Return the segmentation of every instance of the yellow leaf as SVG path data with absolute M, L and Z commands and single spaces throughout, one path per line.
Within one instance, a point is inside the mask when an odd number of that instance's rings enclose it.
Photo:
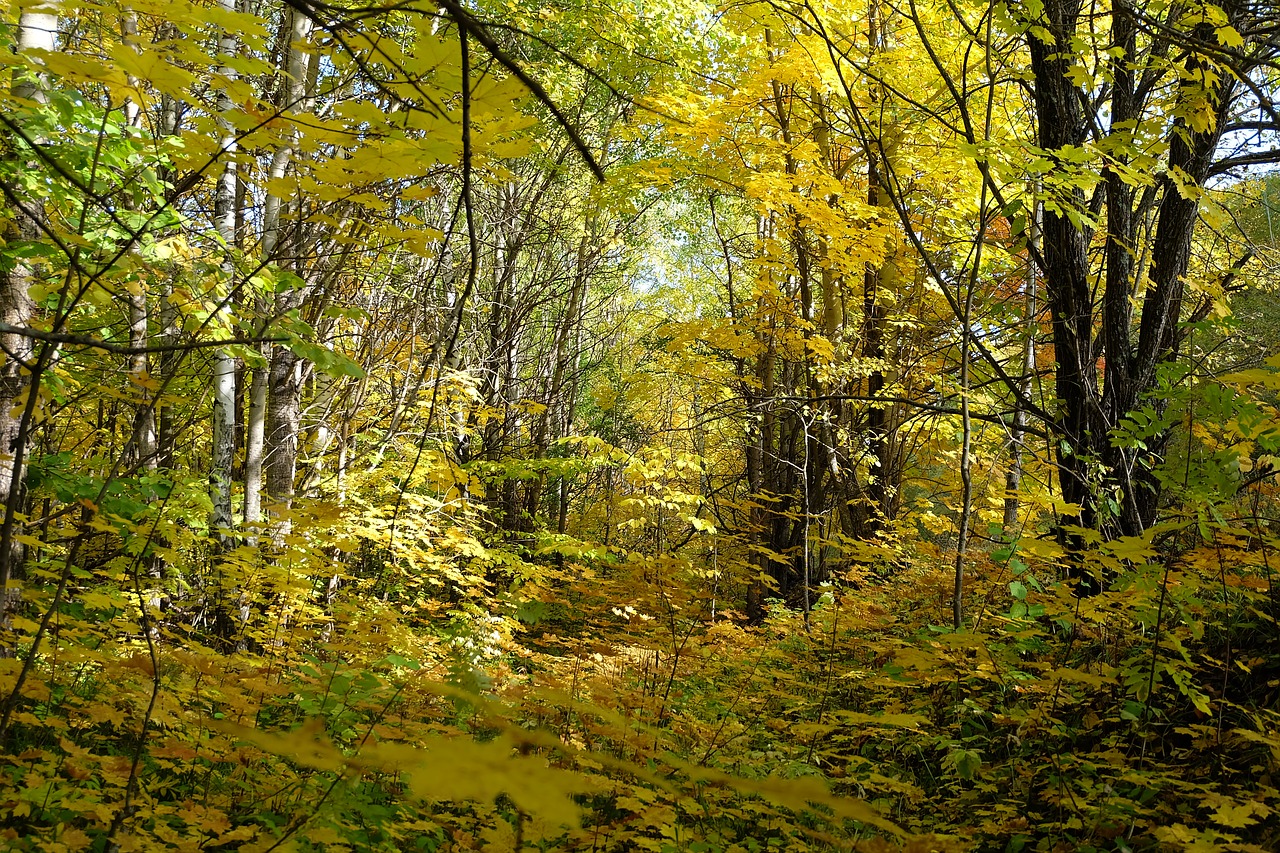
M 542 755 L 519 755 L 514 744 L 502 738 L 481 744 L 468 736 L 434 738 L 421 748 L 403 744 L 379 744 L 366 751 L 366 756 L 400 768 L 406 775 L 409 787 L 415 796 L 428 800 L 471 800 L 490 803 L 497 795 L 505 793 L 524 811 L 540 818 L 551 826 L 577 826 L 580 810 L 570 797 L 590 790 L 594 786 L 586 777 L 550 767 Z
M 134 45 L 118 44 L 109 50 L 110 55 L 120 69 L 140 81 L 148 82 L 161 92 L 178 97 L 188 96 L 196 81 L 195 76 L 185 69 L 171 62 L 169 58 L 158 50 L 139 50 Z
M 1244 44 L 1244 40 L 1241 34 L 1231 25 L 1227 25 L 1216 28 L 1215 32 L 1217 39 L 1222 46 L 1230 48 L 1239 47 Z
M 928 720 L 924 716 L 915 714 L 892 714 L 876 715 L 842 711 L 837 715 L 844 723 L 862 726 L 883 726 L 914 729 L 927 724 Z
M 1258 822 L 1260 818 L 1267 816 L 1273 811 L 1262 803 L 1254 802 L 1246 802 L 1238 804 L 1228 803 L 1217 808 L 1212 816 L 1213 821 L 1220 825 L 1233 828 L 1238 828 L 1250 825 Z
M 290 759 L 298 764 L 320 770 L 338 771 L 346 768 L 348 762 L 342 752 L 329 741 L 321 737 L 323 721 L 313 720 L 302 727 L 287 733 L 268 732 L 227 723 L 209 722 L 210 726 L 235 736 L 269 753 Z

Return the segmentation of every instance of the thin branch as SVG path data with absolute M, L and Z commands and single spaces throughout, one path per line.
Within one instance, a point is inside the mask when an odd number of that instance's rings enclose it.
M 873 396 L 850 394 L 824 394 L 811 396 L 772 396 L 761 402 L 766 403 L 779 402 L 808 403 L 830 401 L 848 401 L 902 405 L 939 414 L 959 416 L 963 413 L 960 409 L 904 397 Z M 999 414 L 970 413 L 970 418 L 1009 428 L 1009 422 Z M 1024 431 L 1040 438 L 1048 438 L 1048 432 L 1027 425 Z
M 496 61 L 521 82 L 552 115 L 598 181 L 604 182 L 605 174 L 589 147 L 568 118 L 539 82 L 532 77 L 514 58 L 501 47 L 484 26 L 457 0 L 435 0 L 440 8 L 446 11 L 459 27 L 476 40 Z M 348 16 L 371 17 L 385 10 L 375 8 L 343 9 L 321 0 L 285 0 L 286 5 L 309 18 L 346 45 L 337 31 L 342 25 L 320 20 L 319 11 Z M 432 14 L 411 5 L 399 6 L 401 11 Z M 346 48 L 354 55 L 356 51 Z
M 1209 177 L 1219 176 L 1241 167 L 1252 165 L 1269 165 L 1280 163 L 1280 149 L 1268 149 L 1238 156 L 1225 158 L 1218 161 L 1211 166 L 1208 172 Z
M 0 322 L 0 334 L 13 334 L 31 339 L 60 344 L 64 344 L 98 350 L 120 355 L 136 355 L 152 353 L 181 352 L 207 348 L 215 348 L 243 344 L 278 343 L 288 342 L 289 338 L 269 337 L 238 338 L 210 341 L 197 341 L 179 344 L 139 347 L 117 345 L 94 337 L 76 334 L 48 332 L 26 326 L 15 326 Z

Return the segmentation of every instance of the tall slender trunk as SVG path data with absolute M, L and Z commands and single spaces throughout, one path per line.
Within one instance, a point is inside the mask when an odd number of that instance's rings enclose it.
M 129 294 L 129 333 L 130 347 L 136 351 L 128 358 L 128 373 L 135 395 L 135 412 L 130 447 L 131 462 L 142 469 L 155 470 L 158 464 L 157 449 L 157 430 L 149 358 L 145 349 L 148 343 L 148 305 L 145 291 L 140 290 Z
M 213 441 L 210 479 L 213 508 L 210 524 L 224 547 L 230 547 L 233 523 L 232 492 L 235 434 L 235 359 L 228 350 L 217 349 L 213 357 L 213 401 L 212 424 Z M 237 176 L 235 129 L 228 123 L 220 122 L 222 167 L 215 189 L 214 206 L 214 225 L 226 248 L 223 270 L 229 287 L 234 287 L 233 281 L 236 271 L 231 255 L 236 242 L 236 198 Z M 234 33 L 223 32 L 219 47 L 225 57 L 231 58 L 239 48 Z M 224 87 L 219 98 L 220 110 L 229 111 L 233 106 Z M 236 13 L 236 0 L 219 0 L 219 7 L 225 12 Z M 235 71 L 228 65 L 221 69 L 222 73 L 234 78 Z
M 175 421 L 173 407 L 161 401 L 158 406 L 157 445 L 157 463 L 159 468 L 170 469 L 174 467 L 175 459 L 177 425 Z M 179 330 L 176 307 L 174 306 L 170 287 L 166 287 L 161 297 L 159 312 L 159 342 L 162 347 L 170 347 L 177 344 L 179 337 Z M 177 362 L 176 352 L 171 349 L 166 349 L 161 352 L 158 362 L 159 377 L 162 383 L 173 376 Z
M 0 337 L 0 349 L 5 355 L 0 371 L 0 503 L 4 510 L 4 535 L 0 545 L 0 628 L 7 628 L 12 610 L 16 607 L 20 591 L 12 582 L 22 577 L 23 550 L 13 533 L 23 496 L 24 464 L 27 437 L 19 400 L 39 377 L 33 377 L 29 370 L 34 353 L 31 339 L 19 333 L 2 333 Z M 14 328 L 27 327 L 33 318 L 36 306 L 27 294 L 33 279 L 33 268 L 24 258 L 14 258 L 0 269 L 0 321 Z M 58 18 L 55 5 L 47 4 L 20 13 L 16 50 L 20 55 L 35 50 L 54 51 Z M 37 223 L 44 210 L 38 200 L 28 200 L 13 211 L 7 222 L 3 236 L 5 243 L 36 239 L 39 234 Z M 14 97 L 41 103 L 46 102 L 45 82 L 39 75 L 18 71 L 11 87 Z M 0 648 L 0 657 L 7 653 Z
M 867 409 L 864 423 L 868 459 L 867 492 L 868 509 L 863 529 L 857 532 L 862 536 L 875 536 L 893 516 L 898 484 L 890 435 L 890 405 L 876 401 L 886 386 L 886 376 L 882 369 L 875 367 L 868 374 L 866 382 Z M 881 264 L 868 267 L 864 275 L 863 302 L 862 356 L 874 365 L 883 362 L 886 356 L 885 328 L 886 324 L 885 296 L 896 289 L 897 270 L 894 257 L 891 252 Z M 867 202 L 870 207 L 883 209 L 885 218 L 892 215 L 892 204 L 883 185 L 884 175 L 892 165 L 883 161 L 892 147 L 886 139 L 885 127 L 879 126 L 878 154 L 867 156 Z M 867 30 L 867 49 L 871 56 L 884 51 L 882 11 L 878 0 L 872 0 L 868 7 Z M 886 97 L 882 84 L 873 81 L 870 94 L 873 104 Z
M 575 383 L 578 369 L 580 333 L 588 274 L 589 243 L 595 235 L 594 220 L 587 224 L 578 246 L 573 281 L 565 310 L 556 331 L 550 356 L 551 375 L 546 387 L 545 407 L 534 423 L 532 439 L 532 453 L 535 458 L 545 458 L 552 441 L 565 435 L 561 425 L 572 420 L 572 408 L 577 401 L 565 397 L 565 382 Z M 525 511 L 530 519 L 535 519 L 539 512 L 547 477 L 544 472 L 531 485 L 526 496 Z M 557 520 L 561 514 L 561 508 L 557 505 L 555 509 Z M 569 411 L 567 416 L 561 416 L 561 409 Z M 560 498 L 558 491 L 554 498 L 558 502 Z
M 866 387 L 867 406 L 864 422 L 868 464 L 866 492 L 868 503 L 863 529 L 857 532 L 860 536 L 871 537 L 880 531 L 892 514 L 890 502 L 894 493 L 888 436 L 889 419 L 887 404 L 877 401 L 886 384 L 884 371 L 876 366 L 867 374 Z M 895 271 L 890 258 L 878 266 L 869 266 L 864 274 L 863 293 L 863 322 L 861 356 L 871 364 L 881 364 L 885 357 L 884 323 L 885 311 L 881 304 L 882 292 L 890 288 Z M 868 165 L 868 204 L 873 207 L 881 206 L 883 201 L 877 168 L 873 160 Z
M 278 541 L 292 530 L 287 514 L 294 497 L 300 415 L 300 384 L 298 380 L 298 358 L 288 347 L 276 347 L 272 355 L 268 384 L 268 401 L 265 428 L 265 441 L 268 451 L 265 455 L 264 473 L 267 494 L 273 504 L 273 512 L 277 517 L 272 526 L 272 537 Z
M 1023 475 L 1023 451 L 1029 415 L 1021 400 L 1030 399 L 1034 388 L 1034 376 L 1036 364 L 1036 334 L 1038 330 L 1038 270 L 1033 259 L 1040 252 L 1039 231 L 1039 203 L 1033 201 L 1033 209 L 1028 218 L 1027 233 L 1029 256 L 1024 290 L 1026 337 L 1023 352 L 1020 386 L 1021 396 L 1016 400 L 1010 433 L 1010 456 L 1006 477 L 1006 492 L 1003 509 L 1003 534 L 1006 540 L 1017 539 L 1021 484 Z
M 259 513 L 261 480 L 257 476 L 260 459 L 268 496 L 279 514 L 272 525 L 272 539 L 281 540 L 291 528 L 287 515 L 294 496 L 294 479 L 296 475 L 300 410 L 300 386 L 297 375 L 298 357 L 286 346 L 271 347 L 265 376 L 255 375 L 252 394 L 246 442 L 248 454 L 252 453 L 252 472 L 246 459 L 246 496 L 253 489 L 254 510 Z M 303 108 L 308 97 L 308 58 L 302 47 L 311 35 L 311 19 L 290 7 L 286 48 L 286 78 L 279 110 L 290 112 Z M 286 244 L 282 238 L 283 220 L 289 200 L 275 192 L 268 192 L 265 204 L 261 248 L 263 259 L 271 260 Z M 288 140 L 274 152 L 270 168 L 270 179 L 277 181 L 285 177 L 295 156 L 293 140 Z M 301 294 L 292 292 L 278 295 L 273 314 L 280 315 L 301 306 Z M 301 264 L 300 235 L 296 234 L 287 244 L 294 254 L 294 265 Z
M 157 376 L 161 385 L 171 381 L 179 361 L 177 351 L 168 348 L 177 344 L 180 336 L 178 313 L 173 301 L 171 284 L 166 283 L 161 290 L 157 315 L 158 329 L 158 343 L 162 348 L 157 360 Z M 174 466 L 177 425 L 174 418 L 173 407 L 160 400 L 155 404 L 156 432 L 156 458 L 158 468 L 170 469 Z M 155 132 L 158 139 L 177 134 L 178 110 L 176 101 L 170 96 L 162 95 L 159 100 Z M 163 169 L 159 175 L 164 181 L 172 180 L 171 170 Z
M 130 347 L 135 351 L 128 357 L 127 371 L 135 398 L 135 413 L 133 427 L 128 447 L 128 459 L 131 464 L 140 469 L 154 470 L 157 466 L 157 433 L 155 405 L 150 387 L 151 383 L 149 355 L 145 351 L 149 337 L 148 327 L 149 321 L 147 292 L 140 281 L 138 287 L 127 292 Z M 138 32 L 136 13 L 126 7 L 122 11 L 121 25 L 124 44 L 136 47 Z M 124 104 L 126 123 L 135 127 L 140 117 L 140 106 L 133 97 Z M 126 195 L 123 206 L 130 210 L 134 210 L 133 197 Z M 138 87 L 138 81 L 131 75 L 127 78 L 131 87 Z
M 129 290 L 126 296 L 129 315 L 128 325 L 130 346 L 135 352 L 128 357 L 127 371 L 135 398 L 135 415 L 128 447 L 128 460 L 134 467 L 152 470 L 156 469 L 157 432 L 154 403 L 150 388 L 150 370 L 149 355 L 144 351 L 148 342 L 148 326 L 149 318 L 147 294 L 140 283 L 137 290 Z M 126 7 L 122 11 L 121 26 L 123 43 L 136 47 L 138 32 L 136 13 Z M 136 126 L 140 116 L 140 105 L 131 97 L 123 106 L 127 125 Z M 126 195 L 124 202 L 125 209 L 134 210 L 132 198 Z M 130 74 L 127 79 L 130 85 L 136 88 L 140 83 Z
M 262 521 L 262 494 L 263 462 L 268 379 L 271 349 L 269 344 L 263 344 L 260 353 L 267 362 L 267 366 L 253 368 L 250 385 L 245 436 L 244 496 L 244 519 L 247 524 L 256 524 Z
M 564 403 L 561 435 L 567 437 L 573 434 L 576 407 L 579 395 L 582 372 L 576 361 L 571 372 L 568 393 Z M 563 534 L 567 531 L 567 525 L 570 496 L 570 479 L 566 476 L 561 476 L 558 483 L 557 532 Z M 577 359 L 583 351 L 583 323 L 579 321 L 574 334 L 573 351 Z

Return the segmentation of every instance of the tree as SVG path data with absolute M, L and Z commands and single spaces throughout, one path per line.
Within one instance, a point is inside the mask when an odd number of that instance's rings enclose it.
M 41 351 L 38 364 L 31 363 L 36 349 L 19 330 L 32 320 L 36 308 L 28 292 L 34 280 L 29 259 L 12 256 L 4 259 L 0 275 L 0 319 L 8 328 L 0 336 L 5 359 L 0 379 L 0 499 L 4 505 L 3 531 L 0 535 L 0 628 L 6 628 L 21 591 L 10 584 L 22 575 L 23 550 L 14 537 L 21 502 L 33 398 L 29 377 L 47 360 L 47 352 Z M 53 51 L 57 20 L 55 7 L 38 6 L 20 13 L 15 50 L 20 56 Z M 6 193 L 5 243 L 38 240 L 41 214 L 41 199 L 37 196 Z M 40 105 L 46 101 L 39 57 L 14 71 L 12 98 Z M 26 139 L 20 125 L 9 125 L 5 138 L 7 166 L 21 168 L 25 158 L 15 158 Z M 8 650 L 0 646 L 0 656 Z
M 1263 34 L 1274 10 L 1265 3 L 1169 7 L 1160 18 L 1122 3 L 1087 11 L 1077 2 L 1051 2 L 1042 9 L 956 6 L 947 16 L 921 4 L 909 4 L 899 39 L 926 58 L 944 99 L 924 102 L 885 72 L 857 58 L 844 25 L 806 6 L 792 13 L 801 26 L 825 39 L 834 63 L 852 79 L 868 78 L 889 87 L 898 106 L 928 118 L 968 154 L 991 199 L 1026 232 L 1027 213 L 1043 205 L 1040 241 L 1023 241 L 1043 279 L 1044 303 L 1052 319 L 1055 401 L 1044 405 L 1028 398 L 1022 370 L 1003 361 L 986 343 L 977 342 L 977 353 L 1005 386 L 1019 409 L 1033 412 L 1054 435 L 1060 487 L 1067 506 L 1058 528 L 1064 545 L 1078 553 L 1092 530 L 1106 538 L 1140 535 L 1154 523 L 1162 489 L 1156 470 L 1169 433 L 1159 430 L 1140 446 L 1113 441 L 1114 432 L 1134 410 L 1147 406 L 1163 413 L 1159 389 L 1168 381 L 1189 321 L 1205 318 L 1235 267 L 1191 271 L 1195 235 L 1210 183 L 1249 165 L 1275 159 L 1265 147 L 1276 129 L 1269 96 L 1275 47 Z M 1018 77 L 1024 67 L 1035 131 L 1025 136 L 990 136 L 991 103 L 1019 110 Z M 888 189 L 905 229 L 914 228 L 909 198 L 910 176 L 889 166 Z M 866 109 L 845 86 L 861 145 L 875 152 L 883 144 L 867 131 Z M 916 249 L 940 278 L 952 276 L 945 256 L 917 240 Z M 982 55 L 970 62 L 969 51 L 936 31 L 940 20 L 973 40 Z M 1239 149 L 1245 131 L 1265 141 Z

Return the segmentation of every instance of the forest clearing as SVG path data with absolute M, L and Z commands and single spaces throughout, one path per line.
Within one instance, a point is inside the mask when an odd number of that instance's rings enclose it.
M 743 0 L 410 1 L 371 6 L 333 0 L 19 0 L 3 16 L 0 177 L 0 850 L 25 851 L 904 851 L 1273 853 L 1280 848 L 1280 10 L 1273 0 Z

